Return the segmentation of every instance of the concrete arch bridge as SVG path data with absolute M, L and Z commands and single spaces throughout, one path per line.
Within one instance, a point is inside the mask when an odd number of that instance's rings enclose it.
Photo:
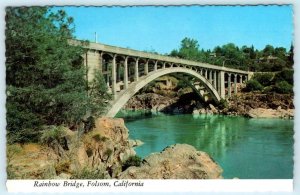
M 253 74 L 252 72 L 218 66 L 210 64 L 193 61 L 151 53 L 134 50 L 96 43 L 89 43 L 88 45 L 82 46 L 88 49 L 84 56 L 84 64 L 88 69 L 87 78 L 90 82 L 94 77 L 96 71 L 100 71 L 103 75 L 106 83 L 113 96 L 113 99 L 110 103 L 111 106 L 106 115 L 109 117 L 114 117 L 117 113 L 135 93 L 152 81 L 164 75 L 172 74 L 178 78 L 186 81 L 205 101 L 211 98 L 217 102 L 230 96 L 237 93 L 237 86 L 248 80 Z M 72 40 L 70 44 L 80 45 L 81 41 Z

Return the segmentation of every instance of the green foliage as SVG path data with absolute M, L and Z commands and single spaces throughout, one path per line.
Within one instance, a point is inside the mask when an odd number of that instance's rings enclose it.
M 253 79 L 257 80 L 260 84 L 264 86 L 268 86 L 270 85 L 272 80 L 274 76 L 274 74 L 272 73 L 256 73 L 253 77 Z
M 112 153 L 113 153 L 112 149 L 108 148 L 104 153 L 105 156 L 106 154 L 109 158 Z
M 278 82 L 285 81 L 289 83 L 291 85 L 293 85 L 293 77 L 294 73 L 293 69 L 285 69 L 276 74 L 274 79 L 276 83 Z
M 274 89 L 275 92 L 285 94 L 289 93 L 293 93 L 293 86 L 291 85 L 286 81 L 281 81 L 277 83 L 276 82 Z
M 228 103 L 225 99 L 221 99 L 218 104 L 218 108 L 220 109 L 224 109 L 228 107 Z
M 7 114 L 7 123 L 8 139 L 14 141 L 37 141 L 38 130 L 43 126 L 59 125 L 63 124 L 71 126 L 79 127 L 82 121 L 86 122 L 85 127 L 85 131 L 90 130 L 93 126 L 93 122 L 89 116 L 103 114 L 109 98 L 102 76 L 97 74 L 89 94 L 85 78 L 86 72 L 81 55 L 85 52 L 82 47 L 69 45 L 69 40 L 73 38 L 74 27 L 72 18 L 67 16 L 65 12 L 60 10 L 55 13 L 49 11 L 48 7 L 8 7 L 6 10 L 6 54 Z
M 184 81 L 183 80 L 179 80 L 176 87 L 176 90 L 182 89 L 190 86 Z
M 131 156 L 126 160 L 122 166 L 122 171 L 126 170 L 128 167 L 133 166 L 140 166 L 142 161 L 141 157 L 140 157 L 136 155 L 135 156 Z
M 101 134 L 95 134 L 92 138 L 97 142 L 106 142 L 104 141 L 108 140 L 108 138 L 100 135 Z
M 86 112 L 88 99 L 86 93 L 86 82 L 84 78 L 85 72 L 81 57 L 83 50 L 82 48 L 69 45 L 68 40 L 73 38 L 73 19 L 67 16 L 63 10 L 56 13 L 50 13 L 46 7 L 8 7 L 6 10 L 6 72 L 7 94 L 7 131 L 14 133 L 27 129 L 37 130 L 42 125 L 58 125 L 63 123 L 68 124 L 78 123 Z
M 246 84 L 246 90 L 249 91 L 253 91 L 262 90 L 263 88 L 263 87 L 257 80 L 253 79 L 249 80 Z
M 85 168 L 84 168 L 79 171 L 78 171 L 72 175 L 70 179 L 105 179 L 105 175 L 102 170 L 96 169 L 91 169 L 87 167 Z
M 107 106 L 112 97 L 108 92 L 107 86 L 104 79 L 102 74 L 98 71 L 96 71 L 95 74 L 95 76 L 93 80 L 90 84 L 89 92 L 89 96 L 91 100 L 90 105 L 91 103 L 91 113 L 93 113 L 93 115 L 98 116 L 104 113 L 105 113 L 106 109 Z
M 220 46 L 216 46 L 213 51 L 201 49 L 198 43 L 198 41 L 190 38 L 184 38 L 181 42 L 180 50 L 172 50 L 169 55 L 175 57 L 198 61 L 223 66 L 245 70 L 265 72 L 270 71 L 280 71 L 286 68 L 291 68 L 293 64 L 293 44 L 288 53 L 285 48 L 281 47 L 276 47 L 275 49 L 272 45 L 267 45 L 264 49 L 260 51 L 254 48 L 254 46 L 249 47 L 245 45 L 241 47 L 236 46 L 234 43 L 230 43 Z
M 60 126 L 54 126 L 50 127 L 50 128 L 43 131 L 41 136 L 40 138 L 40 142 L 43 144 L 49 144 L 55 140 L 60 141 L 60 139 L 64 137 L 66 135 L 66 131 L 65 131 L 64 127 Z
M 26 128 L 16 131 L 7 131 L 7 144 L 20 143 L 37 142 L 40 140 L 41 132 L 41 130 L 37 129 L 34 130 L 30 128 Z

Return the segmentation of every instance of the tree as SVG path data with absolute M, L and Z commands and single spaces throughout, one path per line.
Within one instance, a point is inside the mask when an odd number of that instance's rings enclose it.
M 185 37 L 181 42 L 181 46 L 178 52 L 175 50 L 171 52 L 171 55 L 175 56 L 177 52 L 178 57 L 190 60 L 200 61 L 204 59 L 205 57 L 204 53 L 203 53 L 200 51 L 198 41 L 194 39 L 189 38 Z
M 263 54 L 264 56 L 268 56 L 273 55 L 275 51 L 273 46 L 269 45 L 266 45 L 264 49 L 263 50 Z
M 294 58 L 293 60 L 294 56 L 294 47 L 292 43 L 289 51 L 288 62 L 288 63 L 291 68 L 294 64 Z
M 263 87 L 257 80 L 253 79 L 249 80 L 246 84 L 246 90 L 249 91 L 253 91 L 262 90 L 263 88 Z
M 6 29 L 5 33 L 6 37 L 6 73 L 7 95 L 7 124 L 8 136 L 17 134 L 26 129 L 30 131 L 38 130 L 43 125 L 57 125 L 64 124 L 69 126 L 80 123 L 81 121 L 91 109 L 91 100 L 87 92 L 87 83 L 85 79 L 86 70 L 82 64 L 82 55 L 84 51 L 81 47 L 69 45 L 68 40 L 75 38 L 72 34 L 74 31 L 72 18 L 67 16 L 63 10 L 56 13 L 51 13 L 47 7 L 8 7 L 6 10 Z

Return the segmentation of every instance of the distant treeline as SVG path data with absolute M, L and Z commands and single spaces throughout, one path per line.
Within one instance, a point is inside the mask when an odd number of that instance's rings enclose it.
M 189 38 L 184 38 L 181 42 L 180 48 L 172 50 L 169 55 L 175 57 L 218 65 L 223 66 L 245 70 L 253 71 L 258 72 L 268 72 L 281 71 L 284 69 L 291 69 L 293 65 L 293 46 L 292 44 L 288 52 L 285 47 L 274 47 L 271 45 L 266 45 L 264 49 L 260 50 L 254 48 L 254 46 L 246 46 L 238 47 L 233 43 L 229 43 L 222 46 L 218 46 L 211 50 L 207 50 L 201 49 L 199 44 L 197 40 Z

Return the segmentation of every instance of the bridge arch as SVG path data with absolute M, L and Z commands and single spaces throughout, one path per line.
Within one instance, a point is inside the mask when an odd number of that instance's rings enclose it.
M 194 77 L 200 80 L 200 81 L 205 87 L 216 101 L 220 101 L 220 96 L 217 91 L 213 86 L 206 78 L 195 71 L 190 69 L 179 67 L 173 67 L 175 68 L 160 69 L 156 71 L 150 72 L 149 74 L 142 77 L 136 82 L 133 83 L 128 86 L 128 89 L 120 93 L 117 98 L 111 104 L 111 106 L 108 111 L 106 115 L 106 116 L 110 117 L 114 117 L 122 107 L 126 104 L 129 99 L 141 89 L 149 83 L 157 78 L 161 77 L 161 76 L 173 73 L 181 73 L 189 75 Z

